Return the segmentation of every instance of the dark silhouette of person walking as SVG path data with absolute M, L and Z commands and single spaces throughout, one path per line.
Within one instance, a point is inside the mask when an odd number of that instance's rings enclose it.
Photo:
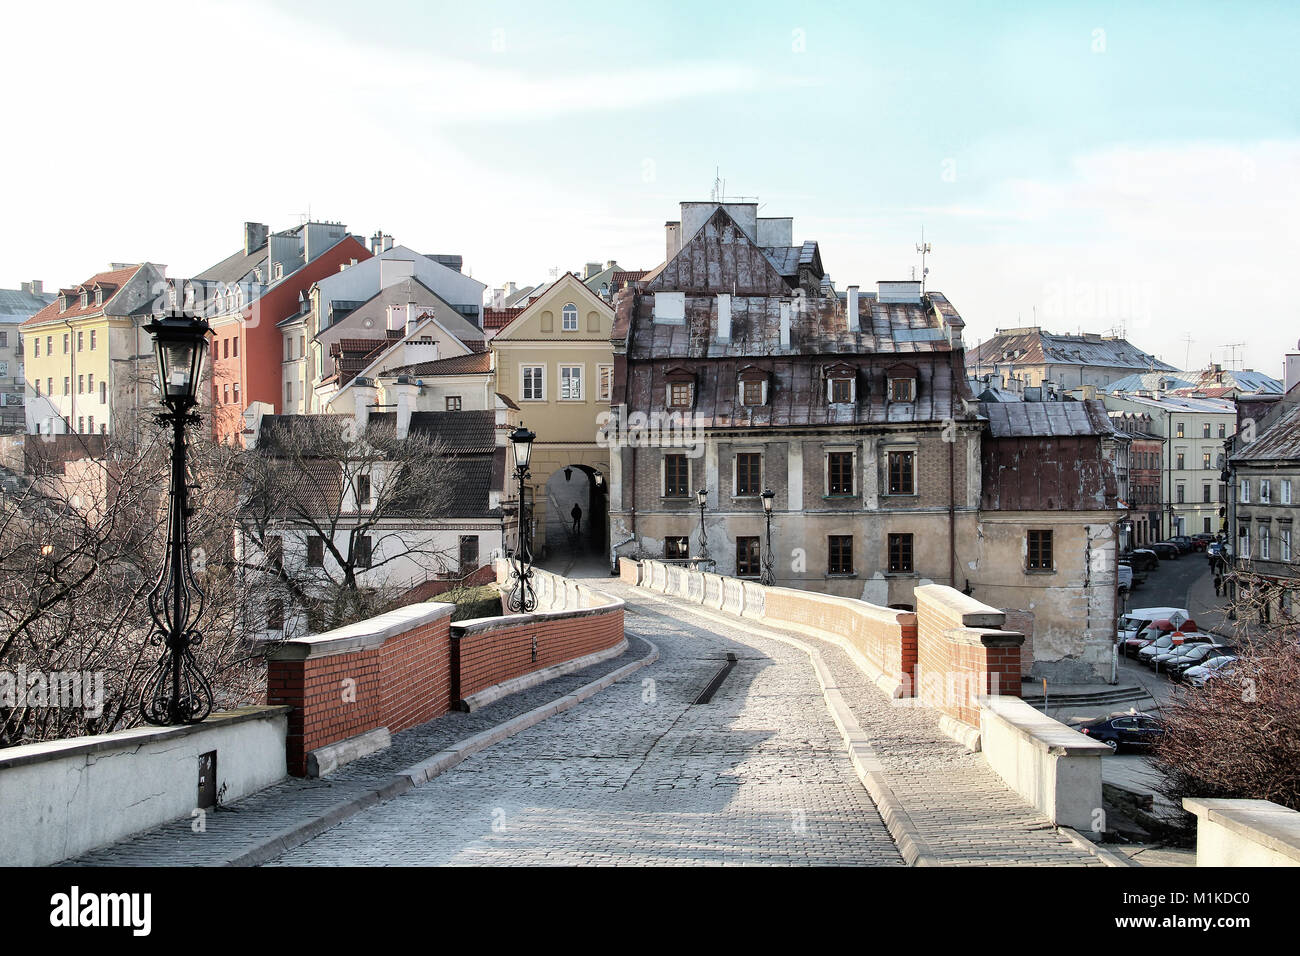
M 580 532 L 581 520 L 583 512 L 579 504 L 575 503 L 571 511 L 572 523 L 572 532 L 576 537 Z

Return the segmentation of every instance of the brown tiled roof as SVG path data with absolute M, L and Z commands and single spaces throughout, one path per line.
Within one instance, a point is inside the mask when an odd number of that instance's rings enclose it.
M 504 328 L 527 307 L 519 307 L 496 309 L 486 307 L 483 311 L 483 329 L 497 329 Z
M 386 371 L 384 376 L 401 374 L 422 376 L 472 374 L 483 374 L 491 371 L 491 354 L 486 352 L 476 352 L 457 356 L 404 366 Z
M 60 313 L 58 298 L 23 322 L 22 327 L 30 326 L 53 320 L 71 319 L 101 313 L 114 294 L 138 272 L 142 265 L 133 265 L 127 268 L 99 273 L 77 286 L 67 289 L 61 289 L 60 293 L 67 293 L 69 297 L 69 309 Z M 79 296 L 83 289 L 93 293 L 86 308 L 81 308 Z M 104 291 L 104 302 L 100 305 L 95 304 L 93 294 L 97 286 Z

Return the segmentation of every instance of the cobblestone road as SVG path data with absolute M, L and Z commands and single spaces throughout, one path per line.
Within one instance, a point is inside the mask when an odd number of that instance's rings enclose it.
M 902 864 L 901 857 L 870 798 L 853 771 L 806 654 L 781 642 L 745 635 L 741 621 L 731 630 L 643 599 L 641 594 L 611 582 L 608 588 L 636 602 L 627 615 L 627 629 L 657 643 L 661 661 L 581 705 L 474 757 L 418 789 L 353 817 L 274 861 L 278 865 L 567 864 Z M 740 659 L 709 704 L 691 704 L 724 662 L 728 650 Z

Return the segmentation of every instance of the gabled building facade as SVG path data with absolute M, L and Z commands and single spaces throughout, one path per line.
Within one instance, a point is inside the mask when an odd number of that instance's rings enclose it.
M 23 431 L 26 427 L 24 408 L 26 384 L 21 324 L 51 303 L 55 297 L 53 293 L 45 293 L 40 279 L 22 283 L 19 290 L 0 289 L 0 431 Z
M 117 264 L 73 287 L 59 289 L 56 299 L 21 324 L 26 381 L 25 412 L 27 431 L 32 434 L 115 434 L 143 408 L 152 408 L 156 399 L 156 375 L 151 337 L 142 330 L 152 314 L 167 308 L 167 289 L 162 265 L 144 264 Z
M 1075 335 L 1055 334 L 1036 326 L 997 330 L 995 336 L 971 349 L 966 355 L 967 372 L 973 377 L 993 386 L 1024 393 L 1024 389 L 1041 389 L 1045 393 L 1064 394 L 1067 390 L 1089 386 L 1104 388 L 1126 376 L 1147 372 L 1177 372 L 1174 367 L 1135 347 L 1124 338 L 1091 333 Z
M 616 300 L 614 405 L 606 437 L 611 456 L 611 554 L 681 558 L 706 556 L 724 574 L 760 579 L 769 558 L 775 583 L 898 605 L 910 605 L 916 584 L 935 582 L 963 586 L 962 543 L 974 539 L 979 496 L 980 430 L 962 363 L 962 318 L 941 293 L 922 293 L 920 282 L 881 282 L 875 291 L 835 290 L 814 242 L 794 243 L 791 218 L 759 218 L 755 203 L 686 203 L 666 229 L 666 263 L 626 285 Z M 772 548 L 767 548 L 762 493 L 773 491 Z M 706 491 L 703 537 L 696 494 Z
M 606 552 L 610 460 L 608 451 L 598 443 L 598 433 L 609 412 L 613 386 L 614 360 L 610 339 L 614 319 L 611 307 L 572 273 L 566 273 L 537 295 L 489 340 L 496 376 L 496 391 L 518 407 L 521 420 L 535 435 L 527 494 L 534 525 L 534 552 L 539 556 L 552 557 L 564 553 Z M 575 506 L 580 510 L 575 529 Z

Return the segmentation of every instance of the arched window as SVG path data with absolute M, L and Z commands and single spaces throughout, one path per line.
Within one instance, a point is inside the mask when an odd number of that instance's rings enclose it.
M 578 330 L 578 308 L 572 303 L 567 303 L 562 310 L 562 331 L 574 331 Z

